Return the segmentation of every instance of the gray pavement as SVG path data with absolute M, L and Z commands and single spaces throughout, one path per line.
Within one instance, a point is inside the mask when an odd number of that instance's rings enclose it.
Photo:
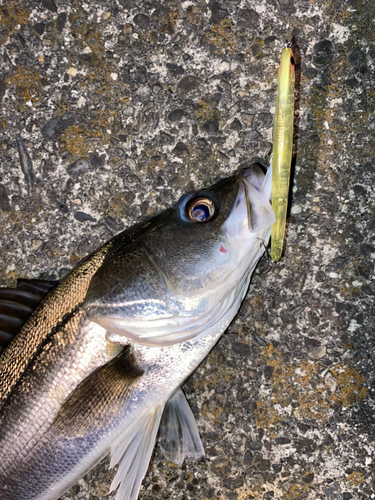
M 375 189 L 374 142 L 375 4 L 371 1 L 246 0 L 137 2 L 129 0 L 81 1 L 53 0 L 31 1 L 9 0 L 1 5 L 0 223 L 1 239 L 0 285 L 9 285 L 18 277 L 55 279 L 63 276 L 83 257 L 124 228 L 174 203 L 183 193 L 210 184 L 255 159 L 266 164 L 270 149 L 279 57 L 285 42 L 295 35 L 298 88 L 294 177 L 285 255 L 278 264 L 263 257 L 240 312 L 222 339 L 184 387 L 197 419 L 207 456 L 201 462 L 186 462 L 181 469 L 166 462 L 157 446 L 139 498 L 146 499 L 213 500 L 281 499 L 342 500 L 375 498 L 374 275 Z M 113 474 L 106 460 L 62 497 L 66 500 L 114 498 L 108 491 Z

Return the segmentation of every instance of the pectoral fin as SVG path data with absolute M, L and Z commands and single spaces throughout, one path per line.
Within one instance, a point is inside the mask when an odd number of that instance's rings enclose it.
M 93 437 L 111 432 L 112 427 L 116 427 L 117 417 L 128 403 L 132 391 L 142 379 L 143 372 L 141 368 L 137 366 L 130 347 L 126 347 L 122 353 L 110 362 L 99 368 L 80 384 L 72 394 L 64 403 L 53 424 L 55 432 L 70 439 L 75 438 L 77 443 L 86 436 L 88 441 Z M 151 457 L 165 403 L 161 403 L 135 415 L 126 428 L 111 446 L 111 458 L 110 467 L 119 466 L 111 486 L 111 492 L 117 489 L 116 500 L 137 500 L 140 487 L 147 470 Z
M 53 428 L 61 435 L 79 436 L 101 432 L 110 425 L 126 404 L 132 391 L 136 388 L 141 379 L 144 372 L 137 364 L 130 347 L 128 345 L 118 356 L 96 370 L 83 381 L 71 394 L 62 405 L 53 423 Z
M 166 404 L 160 425 L 160 434 L 159 441 L 165 457 L 172 462 L 174 462 L 181 466 L 185 457 L 197 459 L 204 456 L 204 449 L 199 434 L 198 428 L 193 414 L 182 390 L 179 388 Z

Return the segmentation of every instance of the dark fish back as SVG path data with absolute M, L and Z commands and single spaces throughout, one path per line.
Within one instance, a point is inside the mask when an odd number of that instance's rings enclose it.
M 58 286 L 49 293 L 32 315 L 2 355 L 0 359 L 0 408 L 36 354 L 43 343 L 65 317 L 73 312 L 84 299 L 93 276 L 101 265 L 112 243 L 109 242 L 89 257 L 80 263 Z

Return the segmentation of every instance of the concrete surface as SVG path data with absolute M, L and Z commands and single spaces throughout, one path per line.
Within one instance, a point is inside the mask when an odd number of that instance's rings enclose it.
M 375 499 L 374 278 L 374 142 L 375 4 L 371 1 L 250 0 L 137 2 L 130 0 L 81 1 L 53 0 L 9 0 L 1 5 L 0 143 L 1 157 L 0 214 L 1 246 L 0 283 L 7 286 L 18 277 L 59 278 L 83 257 L 125 227 L 174 203 L 184 192 L 210 184 L 255 158 L 266 164 L 270 148 L 279 56 L 286 40 L 297 37 L 298 88 L 296 150 L 292 204 L 285 255 L 277 265 L 265 257 L 261 262 L 239 315 L 207 359 L 184 387 L 197 418 L 207 457 L 200 462 L 187 462 L 181 469 L 166 462 L 157 446 L 140 495 L 141 499 L 285 499 Z M 113 474 L 105 461 L 64 495 L 63 499 L 111 499 L 108 490 Z

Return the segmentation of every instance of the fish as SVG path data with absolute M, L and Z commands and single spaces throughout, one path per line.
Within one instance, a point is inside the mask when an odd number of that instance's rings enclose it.
M 293 52 L 291 47 L 286 47 L 282 52 L 278 75 L 278 83 L 273 134 L 272 165 L 273 176 L 272 189 L 272 203 L 276 218 L 276 221 L 271 230 L 271 257 L 274 261 L 278 261 L 282 254 L 285 231 L 292 155 L 293 140 L 294 106 L 295 64 Z
M 234 318 L 247 292 L 252 274 L 268 243 L 275 217 L 270 201 L 271 193 L 272 167 L 266 173 L 255 163 L 205 189 L 183 195 L 174 206 L 120 233 L 84 259 L 60 283 L 51 285 L 51 289 L 0 357 L 0 499 L 5 500 L 56 500 L 106 456 L 111 455 L 110 468 L 119 465 L 110 490 L 116 491 L 116 500 L 136 500 L 146 473 L 160 427 L 160 445 L 166 458 L 181 465 L 185 458 L 201 458 L 204 452 L 197 425 L 181 387 L 184 382 L 208 354 Z

